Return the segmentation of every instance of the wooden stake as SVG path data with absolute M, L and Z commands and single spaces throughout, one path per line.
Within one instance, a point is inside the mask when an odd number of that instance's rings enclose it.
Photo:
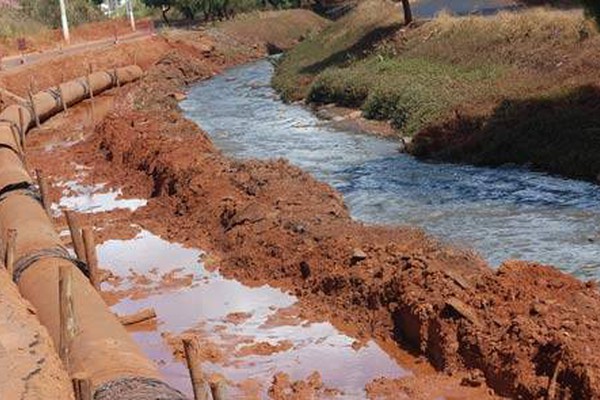
M 9 277 L 14 281 L 14 265 L 15 251 L 17 235 L 17 229 L 8 229 L 7 234 L 7 246 L 5 256 L 5 264 Z
M 82 261 L 86 262 L 85 248 L 82 235 L 82 230 L 80 226 L 79 221 L 76 215 L 70 211 L 63 210 L 68 224 L 72 241 L 74 251 L 78 259 Z
M 59 84 L 58 87 L 59 94 L 63 108 L 64 113 L 67 113 L 68 109 L 66 99 L 65 101 L 64 93 L 62 88 L 62 84 Z
M 25 120 L 23 112 L 23 107 L 21 106 L 20 105 L 18 109 L 19 117 L 19 123 L 20 131 L 19 133 L 21 141 L 23 140 L 24 132 L 27 128 L 25 125 Z
M 226 380 L 220 379 L 218 381 L 210 383 L 211 392 L 212 394 L 213 400 L 224 400 L 228 398 L 227 395 L 227 385 L 225 381 Z
M 36 174 L 38 186 L 41 194 L 42 199 L 42 203 L 46 211 L 49 216 L 51 215 L 51 210 L 50 208 L 51 204 L 49 199 L 48 188 L 47 182 L 45 177 L 40 169 L 35 169 Z
M 141 309 L 138 313 L 128 315 L 118 316 L 118 318 L 122 325 L 130 325 L 135 324 L 156 318 L 156 311 L 152 308 Z
M 59 355 L 67 371 L 69 370 L 69 353 L 70 343 L 75 331 L 74 312 L 72 298 L 72 282 L 71 265 L 61 265 L 59 268 L 59 306 L 60 328 L 60 334 Z
M 14 140 L 17 147 L 17 151 L 18 151 L 20 155 L 24 156 L 24 153 L 21 142 L 22 142 L 21 137 L 19 132 L 20 131 L 15 129 L 14 124 L 13 126 L 12 123 L 10 128 L 13 136 L 13 140 Z
M 211 390 L 208 384 L 204 379 L 199 363 L 196 359 L 196 355 L 194 343 L 191 339 L 187 338 L 182 339 L 185 357 L 191 380 L 193 389 L 194 397 L 195 400 L 212 400 L 212 395 Z
M 73 389 L 75 396 L 75 400 L 93 400 L 92 393 L 92 389 L 91 380 L 88 378 L 81 377 L 83 378 L 74 377 L 72 380 Z
M 117 87 L 120 88 L 121 84 L 120 86 L 120 81 L 119 77 L 116 66 L 114 69 L 114 71 L 116 82 Z
M 95 245 L 94 234 L 92 228 L 83 228 L 82 232 L 84 247 L 85 247 L 86 261 L 89 268 L 90 274 L 90 281 L 92 285 L 96 290 L 100 291 L 100 283 L 98 273 L 98 264 L 96 250 Z
M 28 93 L 30 105 L 35 119 L 36 127 L 40 128 L 40 120 L 38 115 L 37 112 L 33 98 L 33 93 L 32 95 L 31 89 Z
M 93 90 L 90 79 L 90 75 L 86 75 L 88 76 L 86 78 L 89 89 L 90 94 L 90 98 L 93 102 L 94 98 L 94 95 Z

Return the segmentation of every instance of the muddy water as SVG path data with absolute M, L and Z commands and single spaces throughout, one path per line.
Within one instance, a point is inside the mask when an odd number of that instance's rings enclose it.
M 196 335 L 202 348 L 218 349 L 202 365 L 204 372 L 224 375 L 230 384 L 228 391 L 230 398 L 266 398 L 268 388 L 274 374 L 286 371 L 294 380 L 305 379 L 314 371 L 319 371 L 325 385 L 344 392 L 335 398 L 344 399 L 364 398 L 364 385 L 379 377 L 403 377 L 414 373 L 403 365 L 415 366 L 412 357 L 395 351 L 393 359 L 375 342 L 358 343 L 327 322 L 313 322 L 304 317 L 297 306 L 295 297 L 268 286 L 248 287 L 205 268 L 204 261 L 207 256 L 202 251 L 166 241 L 139 226 L 136 238 L 128 240 L 108 240 L 97 247 L 99 264 L 124 280 L 117 282 L 104 282 L 102 288 L 104 292 L 126 291 L 127 295 L 111 308 L 118 314 L 130 314 L 147 307 L 153 307 L 158 315 L 155 324 L 141 324 L 130 329 L 133 337 L 156 363 L 170 384 L 191 396 L 192 392 L 188 373 L 182 361 L 174 358 L 168 339 L 190 331 Z M 79 182 L 90 172 L 78 166 L 76 179 L 59 184 L 65 189 L 59 205 L 77 212 L 85 213 L 123 209 L 134 209 L 146 203 L 140 199 L 114 199 L 118 191 L 106 189 L 103 184 L 83 185 Z M 266 343 L 282 347 L 258 354 L 243 349 L 250 346 Z M 52 206 L 58 212 L 58 203 Z
M 181 390 L 191 394 L 188 373 L 183 364 L 175 361 L 163 333 L 178 335 L 190 329 L 197 333 L 202 347 L 216 345 L 219 353 L 202 365 L 205 372 L 223 374 L 230 382 L 238 383 L 251 379 L 262 386 L 259 391 L 264 397 L 272 376 L 279 371 L 287 372 L 295 379 L 305 379 L 312 371 L 319 370 L 325 384 L 343 391 L 348 398 L 360 398 L 366 383 L 380 376 L 398 377 L 410 374 L 372 341 L 356 350 L 352 347 L 353 339 L 339 332 L 329 323 L 312 323 L 304 319 L 293 308 L 296 298 L 268 286 L 252 288 L 224 278 L 216 272 L 206 270 L 201 259 L 202 252 L 165 241 L 144 229 L 133 240 L 110 240 L 98 247 L 99 263 L 119 276 L 126 277 L 134 271 L 154 281 L 171 272 L 176 276 L 193 275 L 192 285 L 165 289 L 157 285 L 156 291 L 147 297 L 125 299 L 112 308 L 115 312 L 125 314 L 153 306 L 158 316 L 158 329 L 141 329 L 132 333 L 135 339 L 159 366 L 168 381 Z M 240 351 L 246 346 L 265 342 L 273 345 L 288 344 L 285 350 L 269 354 L 244 354 Z M 247 393 L 233 385 L 228 392 L 235 398 L 243 398 Z M 234 313 L 248 314 L 239 320 L 232 320 L 226 317 Z M 277 318 L 281 313 L 285 313 L 286 319 Z M 105 284 L 104 290 L 111 290 L 110 285 Z M 327 367 L 321 367 L 326 359 Z
M 397 144 L 393 141 L 341 130 L 330 123 L 318 119 L 305 106 L 282 103 L 269 85 L 273 69 L 267 60 L 237 68 L 194 87 L 181 105 L 187 115 L 207 131 L 216 145 L 229 155 L 241 158 L 262 158 L 283 157 L 332 185 L 342 192 L 355 218 L 372 223 L 417 225 L 453 244 L 475 248 L 495 266 L 507 258 L 534 260 L 555 265 L 580 277 L 600 277 L 600 187 L 589 183 L 555 177 L 511 167 L 493 169 L 459 165 L 423 162 L 397 152 Z

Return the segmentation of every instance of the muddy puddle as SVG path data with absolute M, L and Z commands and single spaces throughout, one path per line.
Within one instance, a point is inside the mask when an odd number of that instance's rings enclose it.
M 105 183 L 99 183 L 91 185 L 82 184 L 81 180 L 89 174 L 89 170 L 83 166 L 74 164 L 73 168 L 76 172 L 75 179 L 66 181 L 57 182 L 55 186 L 61 189 L 61 197 L 58 204 L 53 204 L 51 208 L 54 215 L 58 215 L 63 208 L 77 212 L 83 213 L 112 211 L 118 209 L 126 209 L 130 211 L 134 211 L 140 207 L 145 206 L 148 200 L 140 199 L 123 198 L 121 189 L 108 189 Z
M 175 360 L 169 339 L 191 330 L 203 346 L 216 349 L 203 365 L 204 372 L 223 374 L 231 383 L 248 385 L 247 380 L 253 380 L 260 386 L 260 394 L 264 396 L 273 375 L 280 371 L 288 373 L 294 379 L 304 379 L 314 371 L 319 370 L 325 385 L 343 391 L 345 395 L 337 398 L 361 398 L 365 384 L 380 376 L 398 377 L 410 374 L 372 341 L 359 348 L 353 347 L 354 341 L 326 322 L 312 323 L 304 319 L 295 305 L 296 298 L 268 286 L 252 288 L 222 277 L 218 272 L 210 272 L 204 266 L 201 251 L 165 241 L 144 229 L 132 240 L 110 240 L 97 247 L 100 264 L 117 276 L 126 277 L 132 274 L 143 274 L 151 282 L 160 282 L 165 275 L 192 276 L 190 285 L 161 288 L 160 284 L 147 297 L 134 290 L 132 295 L 113 306 L 113 310 L 120 314 L 132 313 L 147 307 L 154 307 L 158 316 L 157 330 L 142 325 L 131 330 L 134 338 L 159 366 L 169 382 L 191 395 L 188 373 L 181 360 Z M 229 391 L 232 396 L 244 397 L 250 394 L 240 387 L 232 386 Z M 104 290 L 111 291 L 112 285 L 105 283 Z
M 464 165 L 424 162 L 398 152 L 397 142 L 342 129 L 337 124 L 319 119 L 302 104 L 284 104 L 269 85 L 274 66 L 266 60 L 229 70 L 224 74 L 194 86 L 181 106 L 188 116 L 209 133 L 212 140 L 225 154 L 242 159 L 283 157 L 339 190 L 344 196 L 354 218 L 371 223 L 418 226 L 453 245 L 475 249 L 495 267 L 507 259 L 521 259 L 551 264 L 584 279 L 600 278 L 600 187 L 591 183 L 561 178 L 508 166 L 501 168 L 482 168 Z
M 326 387 L 338 390 L 335 398 L 344 399 L 364 398 L 364 385 L 381 376 L 392 378 L 412 375 L 411 370 L 402 366 L 415 361 L 409 356 L 395 353 L 393 358 L 373 341 L 359 342 L 341 332 L 328 322 L 313 322 L 303 315 L 295 297 L 269 286 L 247 287 L 236 281 L 224 278 L 214 269 L 204 267 L 211 257 L 202 251 L 166 241 L 136 225 L 137 236 L 127 240 L 108 240 L 97 246 L 99 265 L 113 274 L 113 278 L 102 284 L 102 290 L 107 294 L 108 302 L 115 313 L 125 315 L 150 307 L 155 309 L 158 319 L 130 327 L 130 332 L 146 354 L 154 360 L 169 383 L 187 394 L 192 395 L 188 372 L 181 358 L 174 354 L 182 334 L 193 334 L 208 354 L 201 366 L 207 374 L 218 374 L 227 378 L 231 398 L 265 398 L 274 374 L 285 371 L 294 380 L 306 379 L 311 373 L 318 371 Z M 58 213 L 60 207 L 83 213 L 142 207 L 146 201 L 139 199 L 115 199 L 120 190 L 109 190 L 102 184 L 82 186 L 80 179 L 88 173 L 84 167 L 76 166 L 78 179 L 62 182 L 63 196 L 52 208 Z
M 60 147 L 67 147 L 84 138 L 94 126 L 98 122 L 102 120 L 112 109 L 114 104 L 114 97 L 110 94 L 103 94 L 94 98 L 94 100 L 86 100 L 79 103 L 68 109 L 66 113 L 61 112 L 51 118 L 47 121 L 39 128 L 35 128 L 35 132 L 44 138 L 44 149 L 50 152 L 53 148 Z M 71 129 L 66 130 L 62 128 L 67 120 Z

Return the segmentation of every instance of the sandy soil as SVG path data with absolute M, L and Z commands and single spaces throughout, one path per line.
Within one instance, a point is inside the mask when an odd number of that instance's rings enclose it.
M 19 294 L 17 287 L 11 282 L 3 268 L 0 273 L 0 371 L 2 375 L 0 382 L 0 397 L 4 400 L 72 399 L 71 382 L 59 359 L 48 332 L 39 322 L 35 315 L 35 311 Z
M 371 396 L 393 392 L 411 398 L 433 398 L 437 390 L 448 385 L 465 397 L 489 398 L 488 385 L 500 395 L 527 398 L 596 398 L 600 396 L 600 316 L 600 295 L 594 283 L 581 282 L 548 266 L 509 261 L 495 272 L 471 252 L 447 247 L 417 229 L 369 226 L 352 221 L 339 193 L 283 160 L 238 162 L 222 156 L 200 129 L 180 115 L 175 97 L 192 81 L 210 76 L 225 64 L 216 47 L 199 57 L 181 38 L 178 42 L 166 41 L 166 48 L 141 82 L 121 89 L 116 94 L 115 107 L 86 139 L 70 147 L 46 152 L 42 148 L 32 149 L 31 166 L 44 166 L 52 176 L 68 175 L 66 159 L 93 168 L 95 180 L 110 182 L 128 195 L 150 199 L 147 205 L 128 218 L 163 237 L 208 250 L 223 274 L 249 284 L 269 284 L 291 292 L 300 298 L 303 311 L 317 320 L 328 319 L 359 340 L 371 337 L 390 342 L 426 357 L 441 373 L 426 379 L 378 380 L 366 388 Z M 307 383 L 291 383 L 283 376 L 275 376 L 271 393 L 274 398 L 304 398 L 305 390 L 323 390 L 316 376 Z M 259 45 L 253 53 L 227 58 L 226 66 L 260 55 Z M 159 55 L 158 45 L 149 52 Z

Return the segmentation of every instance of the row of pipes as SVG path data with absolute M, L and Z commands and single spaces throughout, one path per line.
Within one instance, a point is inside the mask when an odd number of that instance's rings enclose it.
M 91 386 L 92 398 L 96 400 L 147 399 L 184 400 L 185 396 L 162 381 L 156 366 L 142 352 L 116 317 L 109 309 L 88 278 L 86 264 L 71 257 L 55 230 L 38 188 L 26 167 L 24 149 L 25 135 L 29 128 L 66 108 L 98 93 L 140 78 L 143 72 L 138 66 L 129 66 L 109 71 L 97 72 L 30 96 L 28 104 L 10 105 L 0 115 L 0 227 L 2 243 L 14 242 L 11 252 L 13 280 L 17 285 L 22 296 L 35 307 L 39 320 L 48 329 L 57 349 L 61 342 L 61 314 L 59 300 L 59 271 L 70 271 L 70 295 L 73 326 L 65 366 L 71 376 L 86 376 Z

